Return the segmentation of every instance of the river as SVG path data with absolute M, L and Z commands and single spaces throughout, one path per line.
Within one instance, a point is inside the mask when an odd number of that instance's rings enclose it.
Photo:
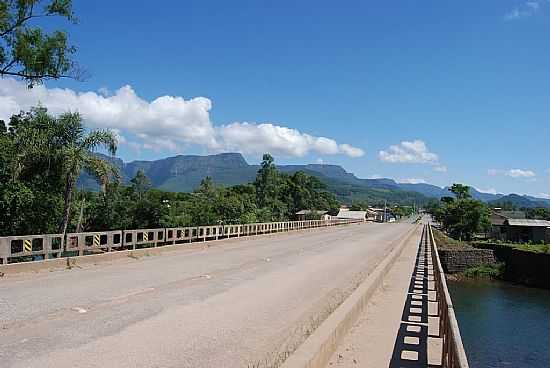
M 523 367 L 536 368 L 550 368 L 550 290 L 537 289 L 514 285 L 502 282 L 478 281 L 448 282 L 467 355 L 471 368 L 483 368 L 506 367 L 519 368 Z

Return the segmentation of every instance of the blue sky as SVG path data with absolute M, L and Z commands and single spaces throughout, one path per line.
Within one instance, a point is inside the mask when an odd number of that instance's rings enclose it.
M 550 49 L 547 42 L 550 31 L 550 1 L 495 0 L 461 2 L 423 1 L 374 2 L 370 1 L 164 1 L 156 2 L 75 0 L 75 11 L 80 20 L 77 26 L 64 25 L 71 33 L 71 41 L 78 46 L 77 60 L 91 75 L 85 82 L 49 82 L 29 99 L 14 82 L 0 87 L 0 98 L 12 97 L 10 108 L 23 107 L 37 99 L 53 110 L 67 108 L 89 111 L 89 126 L 117 128 L 122 138 L 119 153 L 124 160 L 151 159 L 182 153 L 207 153 L 228 150 L 242 150 L 249 162 L 259 162 L 262 150 L 272 150 L 279 163 L 321 162 L 339 164 L 360 177 L 389 177 L 403 181 L 425 181 L 441 186 L 460 181 L 488 191 L 550 195 L 550 166 L 548 158 L 550 131 Z M 108 106 L 113 115 L 102 114 L 100 106 Z M 70 93 L 94 91 L 93 95 Z M 71 89 L 61 93 L 56 87 Z

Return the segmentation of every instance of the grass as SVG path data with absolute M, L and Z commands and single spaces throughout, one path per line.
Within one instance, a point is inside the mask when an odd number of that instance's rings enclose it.
M 523 243 L 508 243 L 497 241 L 490 241 L 486 242 L 476 242 L 475 245 L 480 248 L 485 248 L 489 245 L 496 244 L 500 246 L 507 247 L 528 252 L 540 254 L 550 254 L 550 244 Z
M 441 231 L 437 229 L 433 228 L 433 232 L 436 243 L 438 248 L 451 249 L 469 249 L 473 247 L 466 243 L 452 238 L 448 236 Z
M 469 268 L 463 272 L 463 275 L 468 278 L 483 279 L 500 279 L 504 272 L 505 267 L 504 263 L 501 263 L 493 265 L 489 264 L 481 265 Z
M 538 244 L 540 245 L 532 244 L 522 244 L 513 246 L 516 249 L 535 253 L 550 254 L 550 244 Z

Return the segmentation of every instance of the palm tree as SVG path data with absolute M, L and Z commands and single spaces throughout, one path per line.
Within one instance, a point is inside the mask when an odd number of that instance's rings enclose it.
M 112 155 L 116 154 L 117 144 L 117 139 L 113 132 L 106 130 L 97 130 L 86 132 L 81 115 L 77 113 L 65 113 L 58 118 L 60 133 L 59 137 L 61 141 L 60 146 L 63 152 L 64 200 L 63 215 L 59 227 L 59 232 L 65 236 L 69 219 L 73 193 L 76 182 L 82 170 L 87 172 L 98 179 L 103 192 L 108 181 L 112 178 L 119 179 L 118 170 L 112 165 L 93 153 L 99 148 L 104 148 Z

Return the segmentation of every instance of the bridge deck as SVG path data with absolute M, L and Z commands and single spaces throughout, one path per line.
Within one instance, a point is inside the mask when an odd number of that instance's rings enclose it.
M 391 249 L 415 227 L 411 224 L 361 224 L 268 236 L 216 242 L 207 247 L 198 244 L 159 256 L 114 261 L 110 264 L 30 275 L 7 275 L 0 279 L 0 367 L 194 367 L 264 367 L 284 357 L 323 320 L 388 253 Z
M 432 262 L 428 233 L 424 232 L 421 242 L 412 245 L 405 249 L 386 277 L 382 286 L 376 293 L 360 318 L 333 355 L 327 367 L 355 367 L 368 368 L 372 367 L 411 368 L 441 365 L 441 340 L 439 336 L 439 318 L 434 279 L 434 266 Z

